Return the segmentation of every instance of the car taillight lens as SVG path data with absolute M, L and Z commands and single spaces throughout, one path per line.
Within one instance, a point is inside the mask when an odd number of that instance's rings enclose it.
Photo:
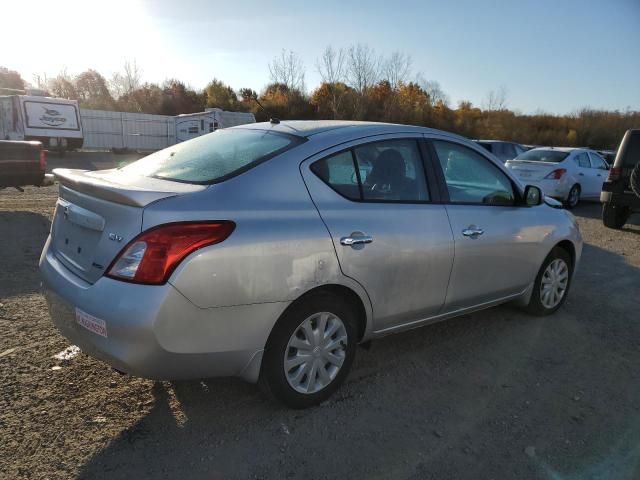
M 45 171 L 46 169 L 46 159 L 45 152 L 44 150 L 40 150 L 39 159 L 39 164 L 40 170 Z
M 222 242 L 235 230 L 235 223 L 230 221 L 213 221 L 211 222 L 184 222 L 172 223 L 158 226 L 143 232 L 131 241 L 118 255 L 107 271 L 107 276 L 115 279 L 144 284 L 162 284 L 166 282 L 173 271 L 184 258 L 199 248 Z
M 621 173 L 621 168 L 615 167 L 614 167 L 609 170 L 609 172 L 607 180 L 610 181 L 615 181 L 619 180 Z
M 559 168 L 554 170 L 548 174 L 545 178 L 546 179 L 557 179 L 555 180 L 561 179 L 564 174 L 565 174 L 567 170 L 563 168 Z

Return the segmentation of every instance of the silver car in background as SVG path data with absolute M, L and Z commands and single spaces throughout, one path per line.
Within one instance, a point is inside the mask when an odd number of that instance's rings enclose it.
M 528 151 L 511 160 L 506 161 L 506 167 L 511 170 L 520 181 L 526 184 L 535 185 L 542 189 L 543 193 L 564 203 L 567 208 L 573 208 L 579 203 L 580 199 L 599 200 L 603 184 L 607 177 L 609 166 L 601 156 L 593 150 L 581 148 L 547 147 L 540 147 Z
M 124 372 L 155 379 L 184 379 L 234 375 L 256 383 L 291 407 L 303 408 L 325 400 L 345 379 L 359 343 L 514 300 L 535 315 L 551 314 L 564 303 L 581 254 L 582 240 L 573 215 L 545 203 L 538 187 L 524 187 L 481 147 L 461 137 L 428 128 L 374 123 L 292 121 L 249 125 L 222 130 L 162 150 L 121 169 L 101 171 L 55 170 L 61 189 L 50 234 L 39 262 L 52 319 L 64 336 L 87 353 Z

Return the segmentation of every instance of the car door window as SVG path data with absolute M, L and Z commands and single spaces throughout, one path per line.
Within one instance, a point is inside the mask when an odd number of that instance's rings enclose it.
M 361 195 L 351 150 L 347 150 L 318 161 L 311 165 L 311 170 L 327 184 L 338 193 L 349 199 L 356 200 L 361 200 Z
M 577 165 L 582 168 L 590 168 L 591 166 L 588 156 L 586 152 L 582 152 L 582 153 L 577 154 L 574 160 Z
M 363 201 L 387 201 L 420 202 L 429 201 L 430 197 L 427 188 L 425 174 L 417 140 L 390 140 L 366 144 L 354 148 L 353 150 L 362 186 Z
M 605 161 L 597 154 L 590 152 L 589 155 L 591 160 L 591 164 L 592 168 L 604 170 L 608 169 L 607 168 Z
M 513 205 L 515 201 L 515 195 L 512 183 L 506 175 L 488 159 L 469 148 L 455 143 L 437 140 L 433 142 L 444 176 L 448 189 L 450 202 L 492 205 Z

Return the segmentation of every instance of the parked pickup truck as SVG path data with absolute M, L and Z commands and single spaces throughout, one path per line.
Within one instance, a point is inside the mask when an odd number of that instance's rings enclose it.
M 46 165 L 45 151 L 43 150 L 41 142 L 35 141 L 8 141 L 0 140 L 0 189 L 8 187 L 15 187 L 19 189 L 24 186 L 45 186 L 53 184 L 53 175 L 45 173 Z

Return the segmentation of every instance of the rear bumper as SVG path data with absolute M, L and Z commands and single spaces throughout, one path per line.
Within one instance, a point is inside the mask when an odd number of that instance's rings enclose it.
M 537 186 L 542 190 L 544 195 L 563 201 L 567 199 L 572 184 L 564 178 L 559 180 L 547 179 L 526 182 L 524 178 L 519 180 L 524 184 Z
M 631 192 L 627 193 L 619 193 L 608 191 L 602 191 L 600 197 L 601 203 L 609 203 L 613 204 L 617 206 L 628 207 L 635 209 L 640 209 L 640 199 L 636 195 Z
M 40 270 L 52 320 L 63 335 L 84 352 L 124 372 L 142 377 L 160 380 L 194 379 L 221 376 L 240 376 L 250 381 L 256 381 L 260 365 L 261 355 L 272 327 L 288 303 L 283 302 L 202 309 L 194 305 L 169 284 L 158 286 L 136 285 L 103 277 L 93 284 L 86 283 L 63 266 L 48 249 L 49 239 L 40 261 Z M 80 325 L 76 319 L 76 308 L 106 323 L 106 338 Z

